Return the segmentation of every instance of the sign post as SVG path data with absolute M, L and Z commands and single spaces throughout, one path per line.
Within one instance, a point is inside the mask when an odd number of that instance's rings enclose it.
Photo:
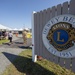
M 32 16 L 32 61 L 35 62 L 37 61 L 37 55 L 35 55 L 35 47 L 34 36 L 35 38 L 34 33 L 34 14 L 37 12 L 33 11 Z

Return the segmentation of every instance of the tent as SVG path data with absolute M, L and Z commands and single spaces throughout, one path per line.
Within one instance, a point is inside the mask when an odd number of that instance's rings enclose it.
M 20 27 L 19 31 L 23 31 L 22 27 L 21 29 Z
M 14 28 L 13 31 L 18 31 L 18 29 L 16 28 Z
M 0 30 L 12 30 L 12 29 L 1 24 L 0 25 Z
M 7 28 L 7 27 L 0 24 L 0 29 L 2 30 L 6 30 Z

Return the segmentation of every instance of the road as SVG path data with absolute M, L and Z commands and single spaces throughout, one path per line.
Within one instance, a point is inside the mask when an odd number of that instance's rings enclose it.
M 10 46 L 8 43 L 4 43 L 3 45 L 0 45 L 0 75 L 2 74 L 5 69 L 6 69 L 8 65 L 10 65 L 13 61 L 18 55 L 20 53 L 25 50 L 25 48 L 23 42 L 22 35 L 19 35 L 19 37 L 13 36 L 13 42 Z

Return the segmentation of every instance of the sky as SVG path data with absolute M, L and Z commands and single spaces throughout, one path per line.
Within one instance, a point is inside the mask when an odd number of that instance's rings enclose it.
M 32 12 L 35 11 L 37 12 L 51 7 L 59 4 L 62 4 L 64 2 L 69 1 L 71 0 L 0 0 L 0 24 L 4 25 L 13 29 L 16 28 L 20 29 L 21 28 L 30 28 L 33 26 L 31 24 L 33 23 L 31 22 L 32 20 L 31 21 L 32 17 Z

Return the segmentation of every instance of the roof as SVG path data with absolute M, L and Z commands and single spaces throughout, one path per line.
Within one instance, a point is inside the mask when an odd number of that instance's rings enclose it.
M 12 29 L 1 24 L 0 25 L 0 29 L 5 30 L 12 30 Z

